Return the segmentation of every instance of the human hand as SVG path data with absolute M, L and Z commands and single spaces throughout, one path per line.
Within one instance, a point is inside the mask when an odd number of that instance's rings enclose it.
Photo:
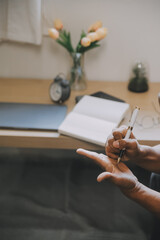
M 133 161 L 135 162 L 139 160 L 140 154 L 140 145 L 133 135 L 133 133 L 131 133 L 130 139 L 124 139 L 125 136 L 127 131 L 127 127 L 125 126 L 121 126 L 120 128 L 114 129 L 112 133 L 108 138 L 106 142 L 105 149 L 106 155 L 116 160 L 117 160 L 120 152 L 120 150 L 125 149 L 125 151 L 121 159 L 123 161 L 129 161 L 127 160 Z
M 97 178 L 97 181 L 100 182 L 106 179 L 108 179 L 120 188 L 123 192 L 127 194 L 129 192 L 133 191 L 137 188 L 138 184 L 138 180 L 137 179 L 130 170 L 125 164 L 121 162 L 118 164 L 117 165 L 116 161 L 103 154 L 99 154 L 95 152 L 94 152 L 79 148 L 76 152 L 79 154 L 87 157 L 94 160 L 101 168 L 105 170 L 105 171 L 100 174 Z

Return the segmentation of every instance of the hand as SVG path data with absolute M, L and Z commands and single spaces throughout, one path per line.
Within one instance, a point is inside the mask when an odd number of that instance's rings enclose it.
M 81 155 L 85 156 L 92 159 L 106 171 L 104 172 L 103 172 L 97 177 L 97 181 L 100 182 L 106 179 L 108 179 L 119 187 L 123 192 L 127 194 L 127 192 L 134 191 L 136 188 L 138 184 L 138 180 L 137 179 L 130 170 L 125 164 L 121 162 L 118 164 L 117 165 L 116 161 L 110 158 L 103 154 L 98 154 L 98 153 L 86 150 L 79 148 L 81 149 L 77 149 L 77 153 Z
M 113 130 L 112 134 L 108 137 L 105 148 L 106 155 L 116 160 L 117 160 L 120 152 L 120 150 L 125 149 L 125 151 L 122 157 L 122 161 L 129 161 L 127 160 L 133 161 L 135 162 L 139 160 L 140 154 L 140 145 L 139 145 L 132 132 L 130 138 L 131 139 L 125 140 L 124 138 L 126 134 L 127 130 L 127 127 L 123 126 L 120 126 L 122 127 Z

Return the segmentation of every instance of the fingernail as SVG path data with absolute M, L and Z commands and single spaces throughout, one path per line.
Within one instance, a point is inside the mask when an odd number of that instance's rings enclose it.
M 115 148 L 119 148 L 119 142 L 118 141 L 114 141 L 113 144 L 113 145 Z
M 97 177 L 97 182 L 101 182 L 103 180 L 101 178 Z

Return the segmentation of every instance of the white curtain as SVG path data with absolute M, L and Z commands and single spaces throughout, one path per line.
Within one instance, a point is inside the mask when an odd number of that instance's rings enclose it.
M 42 30 L 41 9 L 41 0 L 0 0 L 0 41 L 15 41 L 19 42 L 35 44 L 37 45 L 41 44 L 42 38 Z

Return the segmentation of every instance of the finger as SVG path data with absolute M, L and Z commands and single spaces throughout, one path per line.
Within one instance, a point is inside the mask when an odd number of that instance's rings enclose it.
M 122 134 L 124 137 L 124 139 L 128 130 L 128 126 L 126 129 L 126 126 L 122 126 L 121 128 Z M 135 138 L 134 134 L 131 132 L 130 137 L 131 138 Z
M 106 146 L 105 150 L 107 154 L 108 153 L 110 152 L 113 153 L 118 154 L 119 152 L 119 145 L 118 147 L 114 147 L 114 141 L 112 146 L 109 146 L 111 145 Z
M 123 149 L 124 148 L 130 150 L 135 150 L 137 147 L 138 143 L 136 139 L 127 139 L 129 140 L 121 139 L 123 140 L 119 140 L 119 149 Z
M 121 181 L 120 180 L 115 174 L 108 172 L 104 172 L 102 173 L 97 177 L 97 181 L 100 182 L 104 180 L 108 180 L 108 179 L 112 181 L 110 182 L 112 182 L 118 186 L 122 185 L 121 184 Z
M 117 160 L 119 156 L 118 152 L 117 154 L 110 152 L 109 153 L 108 151 L 107 156 L 115 160 Z
M 133 133 L 131 132 L 130 138 L 133 139 L 135 139 L 135 137 Z
M 113 146 L 115 149 L 119 149 L 120 145 L 119 144 L 119 140 L 117 140 L 113 142 Z
M 127 131 L 127 127 L 125 126 L 121 126 L 121 127 L 114 129 L 112 132 L 114 139 L 117 140 L 121 139 L 125 137 Z
M 108 172 L 104 172 L 102 173 L 97 177 L 97 181 L 100 182 L 104 180 L 108 180 L 108 179 L 112 181 L 110 182 L 112 182 L 118 186 L 122 185 L 121 184 L 121 182 L 119 178 L 119 177 L 116 176 L 116 174 Z
M 108 172 L 104 172 L 102 173 L 97 177 L 97 181 L 100 182 L 104 180 L 108 179 L 112 177 L 112 173 Z
M 110 134 L 107 138 L 106 144 L 110 144 L 109 143 L 110 140 L 114 139 L 113 134 Z
M 111 134 L 107 139 L 105 146 L 112 146 L 114 141 L 115 141 L 115 140 Z
M 112 135 L 110 135 L 107 140 L 105 147 L 105 150 L 108 156 L 108 152 L 109 154 L 110 152 L 118 154 L 119 153 L 119 149 L 117 149 L 114 145 L 115 140 Z
M 106 156 L 103 154 L 99 154 L 95 152 L 86 150 L 81 148 L 78 148 L 76 152 L 81 155 L 85 156 L 92 159 L 103 168 L 106 168 L 106 164 L 109 163 L 107 159 L 108 159 L 107 156 Z

